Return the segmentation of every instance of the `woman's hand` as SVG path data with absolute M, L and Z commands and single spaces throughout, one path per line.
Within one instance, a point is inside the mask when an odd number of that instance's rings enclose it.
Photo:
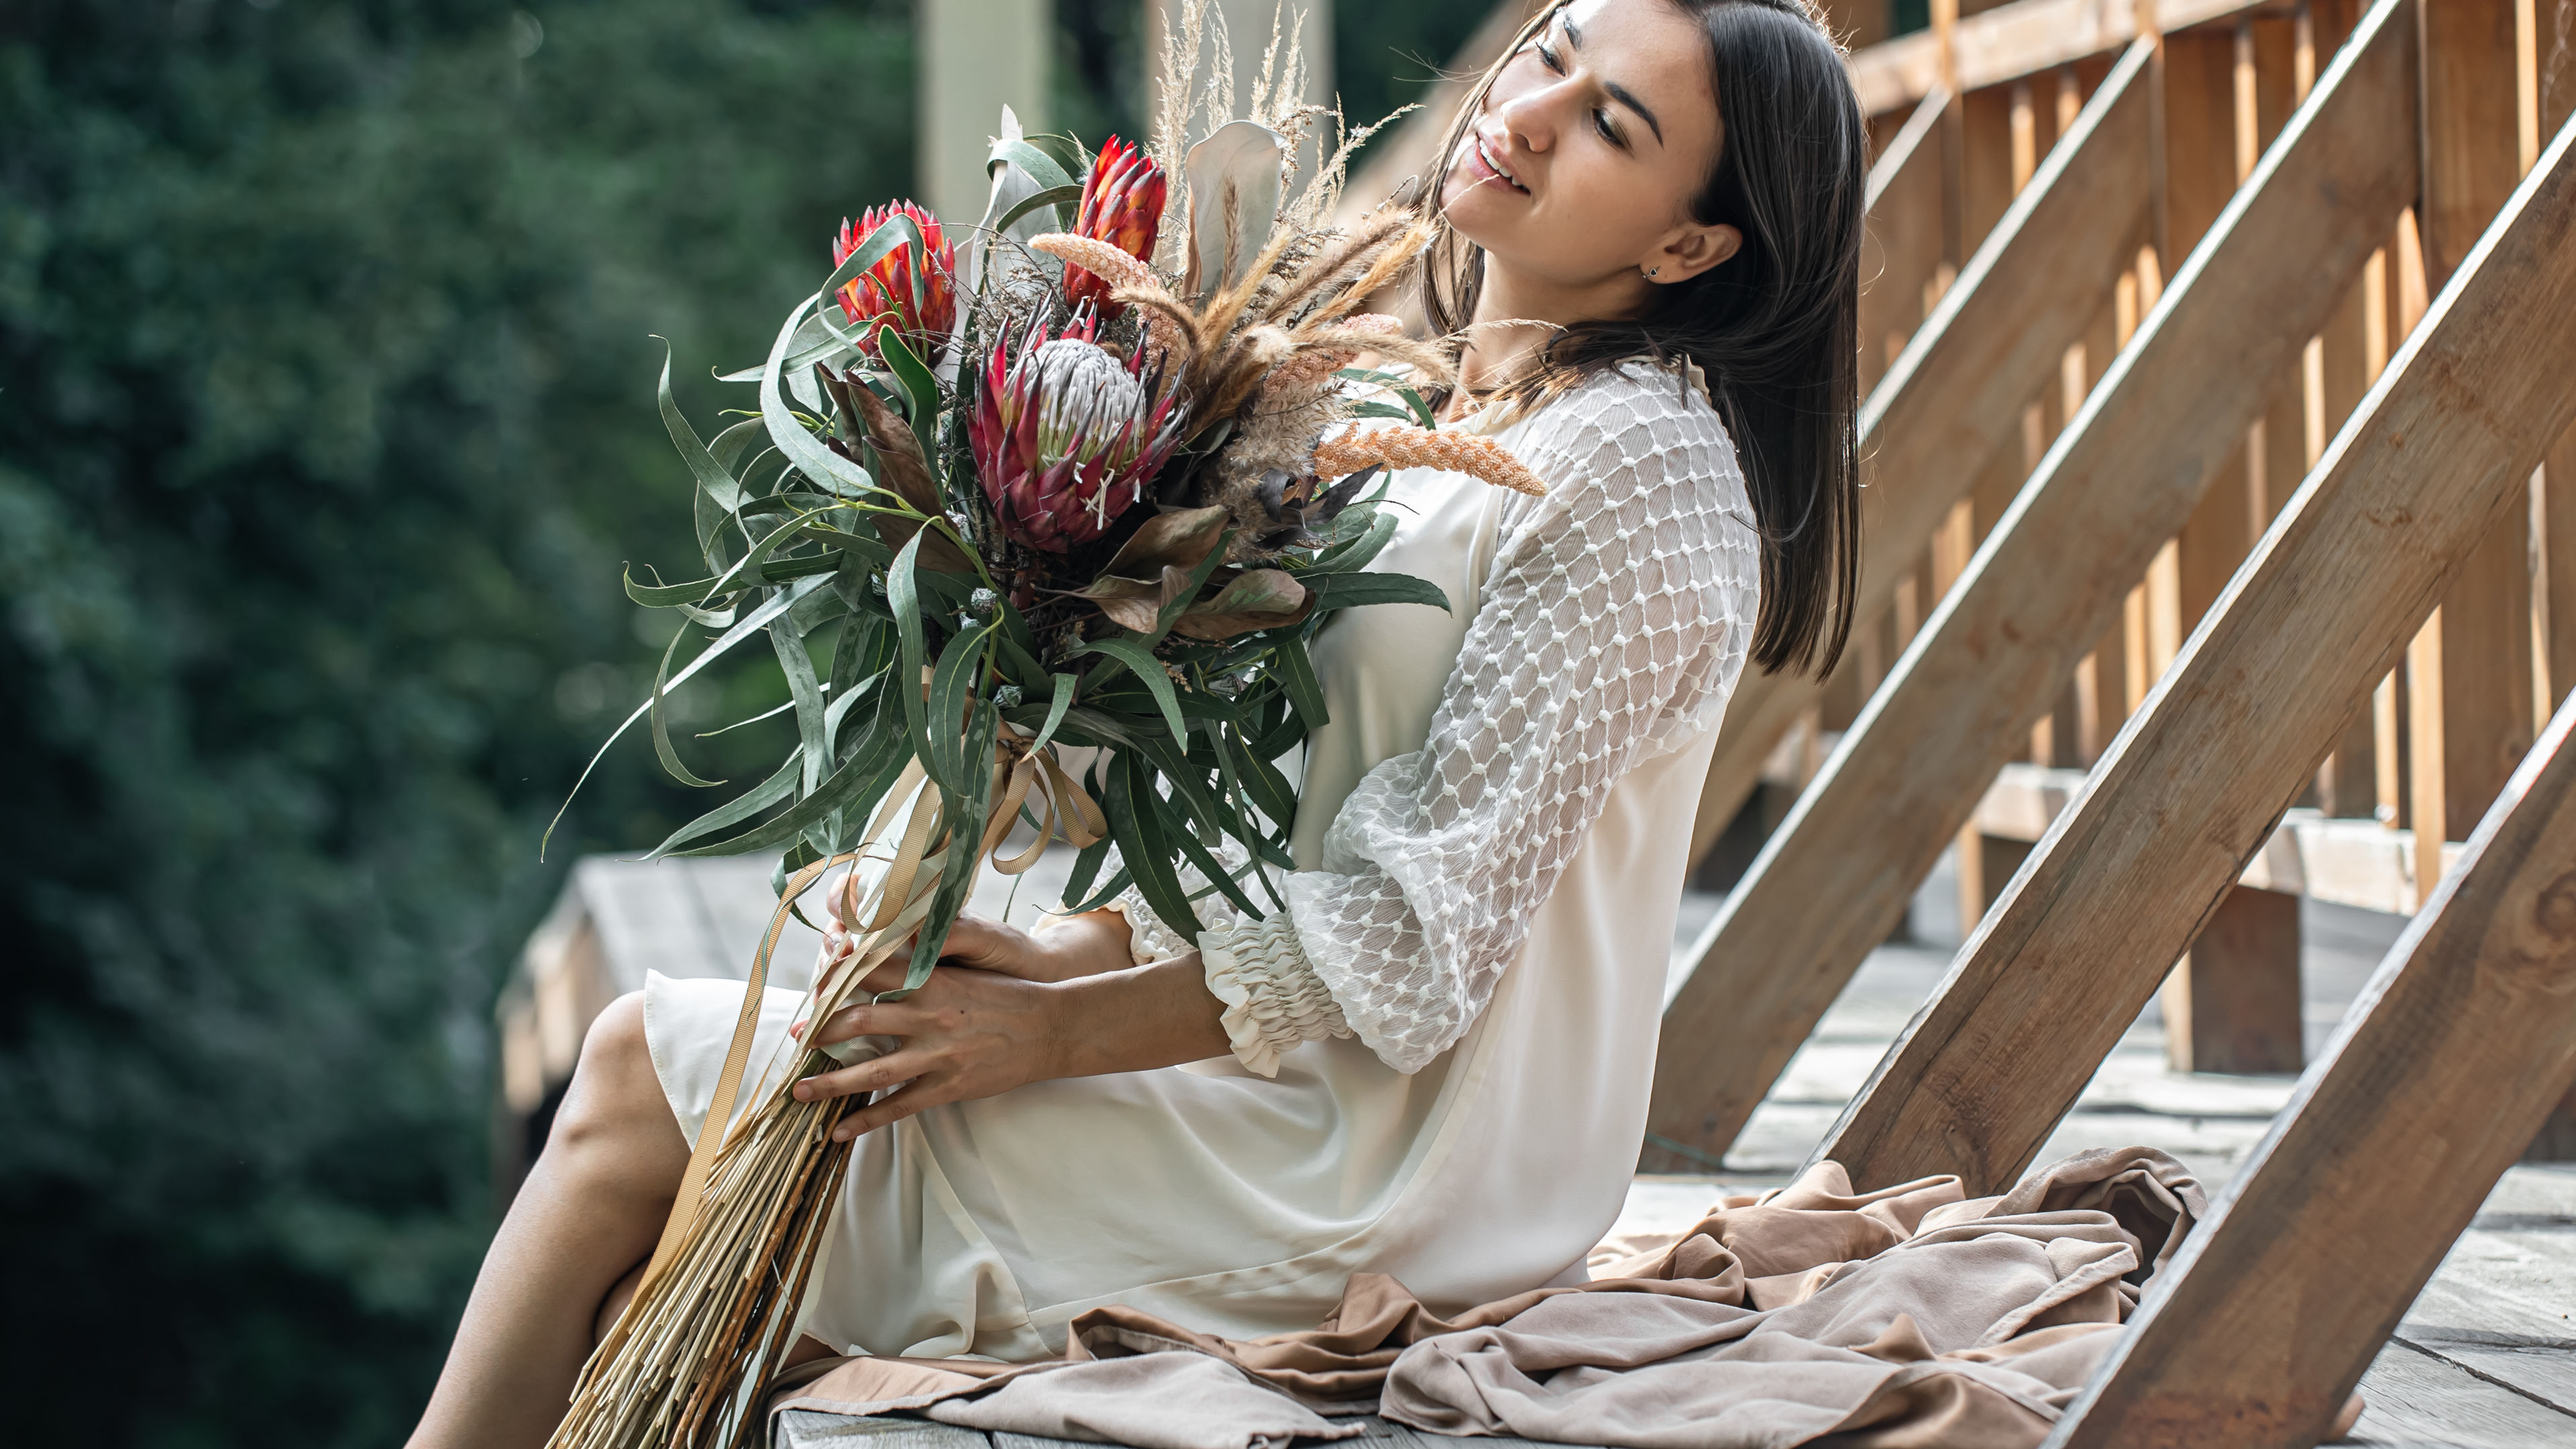
M 1129 930 L 1122 913 L 1102 909 L 1076 916 L 1047 916 L 1035 932 L 981 917 L 961 916 L 952 926 L 941 951 L 941 961 L 1037 983 L 1054 983 L 1130 968 Z M 861 981 L 862 989 L 879 993 L 901 989 L 910 959 L 909 949 L 899 949 Z M 832 897 L 832 922 L 822 950 L 821 966 L 827 967 L 847 954 L 851 939 L 840 922 L 838 892 Z
M 842 1142 L 935 1105 L 990 1096 L 1030 1083 L 1064 1077 L 1144 1070 L 1225 1055 L 1229 1048 L 1220 1004 L 1207 988 L 1198 952 L 1164 961 L 1083 975 L 1059 982 L 1035 982 L 968 966 L 945 964 L 905 1001 L 846 1007 L 826 1020 L 812 1040 L 822 1046 L 863 1036 L 899 1038 L 899 1046 L 882 1057 L 806 1078 L 793 1088 L 798 1100 L 817 1101 L 902 1088 L 881 1100 L 846 1111 L 833 1136 Z
M 827 1019 L 811 1044 L 825 1046 L 863 1036 L 900 1037 L 900 1046 L 884 1056 L 798 1081 L 792 1092 L 801 1101 L 820 1101 L 902 1087 L 889 1099 L 848 1112 L 833 1134 L 839 1142 L 937 1104 L 991 1096 L 1018 1086 L 1061 1075 L 1058 1030 L 1062 1016 L 1051 987 L 986 970 L 944 963 L 918 991 L 904 1001 L 846 1007 Z M 801 1037 L 808 1023 L 791 1029 Z

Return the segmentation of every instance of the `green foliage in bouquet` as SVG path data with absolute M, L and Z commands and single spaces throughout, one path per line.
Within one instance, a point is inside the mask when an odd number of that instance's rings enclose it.
M 1353 235 L 1267 233 L 1269 215 L 1228 216 L 1230 280 L 1194 311 L 1157 286 L 1124 286 L 1020 244 L 1011 229 L 1078 205 L 1070 234 L 1146 267 L 1165 195 L 1161 167 L 1112 138 L 1076 185 L 1044 150 L 1009 137 L 993 148 L 994 198 L 968 271 L 936 221 L 909 204 L 874 211 L 841 233 L 838 268 L 782 325 L 766 363 L 726 379 L 757 385 L 757 406 L 707 442 L 673 403 L 666 359 L 659 399 L 670 437 L 694 475 L 698 545 L 710 574 L 685 583 L 627 581 L 637 604 L 678 610 L 715 637 L 683 663 L 675 636 L 650 697 L 626 723 L 646 722 L 662 766 L 682 783 L 713 787 L 679 757 L 663 715 L 670 688 L 762 637 L 783 667 L 798 738 L 770 776 L 672 833 L 656 856 L 781 851 L 779 878 L 861 847 L 867 822 L 916 760 L 951 821 L 984 821 L 1010 760 L 1063 745 L 1095 749 L 1084 779 L 1107 825 L 1099 839 L 1065 820 L 1080 849 L 1065 896 L 1068 909 L 1088 909 L 1134 883 L 1158 916 L 1188 939 L 1199 931 L 1182 863 L 1247 915 L 1277 908 L 1296 796 L 1276 762 L 1326 719 L 1308 643 L 1335 610 L 1384 601 L 1448 605 L 1437 585 L 1367 569 L 1396 527 L 1362 469 L 1329 486 L 1311 465 L 1323 429 L 1357 415 L 1429 421 L 1422 399 L 1392 374 L 1341 367 L 1361 347 L 1420 354 L 1375 319 L 1356 329 L 1343 319 L 1418 243 L 1409 221 L 1391 215 Z M 925 978 L 972 883 L 977 852 L 943 851 L 938 887 L 912 953 L 911 985 Z M 1223 141 L 1275 180 L 1286 138 L 1247 123 Z M 1273 332 L 1231 366 L 1255 385 L 1229 387 L 1228 333 Z M 1052 831 L 1053 795 L 1019 805 L 1032 827 Z M 1272 465 L 1229 494 L 1237 453 Z M 1242 865 L 1220 863 L 1224 839 L 1241 845 Z

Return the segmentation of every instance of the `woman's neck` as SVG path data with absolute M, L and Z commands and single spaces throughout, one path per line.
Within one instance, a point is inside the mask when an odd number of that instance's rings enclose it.
M 1473 399 L 1507 382 L 1537 348 L 1565 328 L 1581 322 L 1636 315 L 1646 304 L 1648 283 L 1631 272 L 1621 272 L 1591 283 L 1570 286 L 1527 277 L 1501 264 L 1489 253 L 1471 322 L 1470 339 L 1461 356 L 1461 388 L 1449 411 L 1454 418 L 1474 409 Z

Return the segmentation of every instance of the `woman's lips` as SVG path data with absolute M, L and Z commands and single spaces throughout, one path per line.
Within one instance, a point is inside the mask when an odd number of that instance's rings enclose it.
M 1472 130 L 1467 138 L 1469 144 L 1463 148 L 1465 167 L 1471 177 L 1471 187 L 1490 181 L 1499 183 L 1503 189 L 1522 195 L 1530 194 L 1527 189 L 1502 172 L 1491 160 L 1482 136 Z

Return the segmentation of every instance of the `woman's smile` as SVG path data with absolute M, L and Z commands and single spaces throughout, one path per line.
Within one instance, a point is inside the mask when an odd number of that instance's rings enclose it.
M 1496 142 L 1477 132 L 1471 132 L 1468 160 L 1471 185 L 1498 179 L 1508 189 L 1523 195 L 1531 194 L 1528 187 L 1520 182 L 1518 175 L 1505 164 L 1502 158 L 1508 151 L 1508 141 Z

